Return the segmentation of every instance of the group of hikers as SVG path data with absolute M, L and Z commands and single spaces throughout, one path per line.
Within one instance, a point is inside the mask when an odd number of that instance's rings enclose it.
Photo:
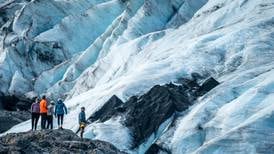
M 53 121 L 54 117 L 57 118 L 58 127 L 59 129 L 63 129 L 63 125 L 64 115 L 68 113 L 66 105 L 63 103 L 62 99 L 58 99 L 57 103 L 55 105 L 54 101 L 51 101 L 49 104 L 46 97 L 47 96 L 43 95 L 41 100 L 38 98 L 36 98 L 34 103 L 31 106 L 31 114 L 32 126 L 32 130 L 37 130 L 37 125 L 40 117 L 41 115 L 41 129 L 53 129 Z M 79 114 L 78 121 L 79 119 L 79 128 L 77 132 L 81 131 L 81 133 L 80 135 L 82 139 L 84 131 L 84 130 L 86 123 L 85 108 L 83 107 L 81 107 L 81 111 Z

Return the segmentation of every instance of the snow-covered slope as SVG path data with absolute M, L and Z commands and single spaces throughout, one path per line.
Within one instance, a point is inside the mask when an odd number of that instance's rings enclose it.
M 46 93 L 51 98 L 55 99 L 59 97 L 66 98 L 66 103 L 70 109 L 65 121 L 65 127 L 73 130 L 77 130 L 77 115 L 81 106 L 86 106 L 88 117 L 97 110 L 114 94 L 125 101 L 131 96 L 143 94 L 156 84 L 162 84 L 177 80 L 182 77 L 188 78 L 192 72 L 199 72 L 203 77 L 213 76 L 221 82 L 219 86 L 197 100 L 193 106 L 176 119 L 175 124 L 167 129 L 160 128 L 158 136 L 137 149 L 129 150 L 131 141 L 131 132 L 119 122 L 120 118 L 101 123 L 94 123 L 87 127 L 86 137 L 108 141 L 123 150 L 132 152 L 137 151 L 141 153 L 154 142 L 174 153 L 273 153 L 274 135 L 273 115 L 274 85 L 274 0 L 133 0 L 85 0 L 84 2 L 59 0 L 40 1 L 36 0 L 29 2 L 21 0 L 13 3 L 0 5 L 1 16 L 0 23 L 1 28 L 0 39 L 0 92 L 22 95 L 33 91 L 38 94 Z M 28 121 L 12 128 L 9 132 L 25 131 L 30 128 Z M 56 9 L 55 13 L 46 13 L 51 9 Z M 167 126 L 172 122 L 168 121 L 161 126 Z

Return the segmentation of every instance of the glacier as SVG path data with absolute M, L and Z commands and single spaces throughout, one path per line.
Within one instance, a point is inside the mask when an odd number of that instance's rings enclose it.
M 274 90 L 274 0 L 268 0 L 96 0 L 49 0 L 45 1 L 37 0 L 0 0 L 0 91 L 5 94 L 26 95 L 33 93 L 37 95 L 47 94 L 52 100 L 62 97 L 69 109 L 69 113 L 65 118 L 64 127 L 76 131 L 78 127 L 77 118 L 80 107 L 84 106 L 88 117 L 103 106 L 112 95 L 116 95 L 124 101 L 135 95 L 140 96 L 157 84 L 164 84 L 177 81 L 181 77 L 190 78 L 192 72 L 196 72 L 205 77 L 214 76 L 221 84 L 205 95 L 196 100 L 193 106 L 179 115 L 174 122 L 168 121 L 162 124 L 157 133 L 136 149 L 130 149 L 132 138 L 131 133 L 126 127 L 122 125 L 119 118 L 113 118 L 103 123 L 95 122 L 88 126 L 84 135 L 88 138 L 103 140 L 111 143 L 121 150 L 131 153 L 143 153 L 154 143 L 176 154 L 191 153 L 272 153 L 274 142 L 273 106 Z M 26 131 L 30 130 L 30 120 L 15 126 L 5 133 Z

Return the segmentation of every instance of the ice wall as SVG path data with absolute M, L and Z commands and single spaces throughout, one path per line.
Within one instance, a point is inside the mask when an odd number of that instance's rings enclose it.
M 274 33 L 273 24 L 274 4 L 272 0 L 259 0 L 253 1 L 241 0 L 237 1 L 221 0 L 198 1 L 184 0 L 171 1 L 167 0 L 159 2 L 154 0 L 114 1 L 101 1 L 87 9 L 84 13 L 68 14 L 50 29 L 46 30 L 30 41 L 37 49 L 44 48 L 54 53 L 55 61 L 42 61 L 33 54 L 29 57 L 37 65 L 27 68 L 20 66 L 26 66 L 26 57 L 20 57 L 22 50 L 17 51 L 20 47 L 25 46 L 19 33 L 12 32 L 4 35 L 1 33 L 1 42 L 6 41 L 0 55 L 0 75 L 1 91 L 5 92 L 19 81 L 29 81 L 34 77 L 30 87 L 22 87 L 27 92 L 34 89 L 39 94 L 46 93 L 50 96 L 67 98 L 66 103 L 69 108 L 69 113 L 65 120 L 65 127 L 75 131 L 77 127 L 77 116 L 81 106 L 86 107 L 88 117 L 97 110 L 114 94 L 124 100 L 133 95 L 141 95 L 157 84 L 162 84 L 174 81 L 181 77 L 188 77 L 193 72 L 197 72 L 206 77 L 211 75 L 220 81 L 221 85 L 196 102 L 187 112 L 178 117 L 175 126 L 161 135 L 169 137 L 156 139 L 156 143 L 175 153 L 265 153 L 272 152 L 273 142 L 272 128 L 273 114 L 273 85 Z M 86 130 L 89 137 L 111 142 L 121 149 L 128 150 L 129 145 L 119 141 L 121 134 L 108 135 L 102 127 L 111 129 L 110 131 L 122 129 L 124 140 L 130 142 L 130 133 L 116 121 L 102 124 L 94 124 Z M 29 121 L 12 128 L 9 132 L 25 131 L 29 129 Z M 47 59 L 42 54 L 42 59 Z M 97 132 L 97 136 L 93 132 Z

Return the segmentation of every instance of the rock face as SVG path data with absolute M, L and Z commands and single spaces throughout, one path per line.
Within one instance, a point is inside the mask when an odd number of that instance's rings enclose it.
M 195 81 L 191 80 L 184 80 L 184 84 L 181 80 L 181 85 L 175 85 L 171 83 L 162 86 L 158 85 L 155 86 L 145 94 L 139 97 L 135 96 L 131 97 L 128 101 L 124 103 L 115 95 L 108 100 L 103 107 L 92 115 L 88 120 L 91 123 L 95 121 L 104 122 L 115 116 L 120 116 L 125 117 L 123 123 L 132 133 L 133 143 L 132 147 L 133 149 L 137 147 L 147 140 L 151 134 L 157 131 L 161 124 L 169 118 L 178 111 L 185 111 L 188 107 L 192 105 L 193 100 L 197 98 L 197 96 L 203 93 L 204 94 L 214 88 L 218 83 L 215 79 L 211 78 L 204 82 L 201 86 Z M 212 80 L 216 84 L 210 84 Z M 208 88 L 201 88 L 206 87 Z
M 152 88 L 149 92 L 142 96 L 138 98 L 137 97 L 133 97 L 126 103 L 124 107 L 126 111 L 125 112 L 125 125 L 130 128 L 133 133 L 134 143 L 133 147 L 136 147 L 145 141 L 152 133 L 157 131 L 160 125 L 169 118 L 177 111 L 183 111 L 187 109 L 192 103 L 190 103 L 186 94 L 181 86 L 176 86 L 172 84 L 170 84 L 163 86 L 156 86 Z
M 31 104 L 33 100 L 28 98 L 12 96 L 5 96 L 5 95 L 0 93 L 0 124 L 1 122 L 0 129 L 0 133 L 4 133 L 3 132 L 8 130 L 9 129 L 13 126 L 20 123 L 25 121 L 31 118 L 31 115 L 29 111 Z
M 209 77 L 211 78 L 206 79 L 201 86 L 200 86 L 198 91 L 199 95 L 203 95 L 204 94 L 215 87 L 219 85 L 219 82 L 214 79 L 215 78 Z
M 83 153 L 106 154 L 121 154 L 123 153 L 110 144 L 102 141 L 93 141 L 86 139 L 81 139 L 70 130 L 45 130 L 41 131 L 29 132 L 14 134 L 9 134 L 0 138 L 0 153 L 6 153 L 10 152 L 15 153 L 31 153 L 35 154 L 42 153 Z
M 134 96 L 129 99 L 126 103 L 121 103 L 121 100 L 114 95 L 102 108 L 89 118 L 89 121 L 92 122 L 99 120 L 100 122 L 104 122 L 112 117 L 120 115 L 125 117 L 124 125 L 130 129 L 133 135 L 134 141 L 132 149 L 135 148 L 142 143 L 154 132 L 158 129 L 161 124 L 175 113 L 175 111 L 182 111 L 187 109 L 191 104 L 188 98 L 187 94 L 185 90 L 182 86 L 177 86 L 172 84 L 168 84 L 164 86 L 158 85 L 153 87 L 149 92 L 144 95 L 140 97 Z
M 31 105 L 34 100 L 32 99 L 27 98 L 23 97 L 19 97 L 12 95 L 5 96 L 5 95 L 0 93 L 0 110 L 2 109 L 10 111 L 19 111 L 17 110 L 24 111 L 29 110 Z
M 90 122 L 93 122 L 99 119 L 101 120 L 99 121 L 105 121 L 111 118 L 116 112 L 116 110 L 124 103 L 115 95 L 111 97 L 102 108 L 93 114 L 89 119 Z M 102 116 L 103 115 L 105 116 Z
M 8 111 L 2 110 L 4 111 L 0 111 L 0 133 L 2 133 L 6 131 L 12 127 L 13 126 L 20 123 L 25 121 L 31 118 L 31 114 L 29 112 L 25 111 Z

